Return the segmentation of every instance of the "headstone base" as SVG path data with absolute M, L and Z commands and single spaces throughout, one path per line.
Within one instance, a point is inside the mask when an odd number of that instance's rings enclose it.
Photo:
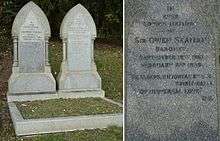
M 98 90 L 100 91 L 87 91 L 71 92 L 60 91 L 57 93 L 41 93 L 35 94 L 31 93 L 25 94 L 12 94 L 8 93 L 7 96 L 7 100 L 8 102 L 19 101 L 29 101 L 42 100 L 55 99 L 64 98 L 62 99 L 75 98 L 80 98 L 97 97 L 104 98 L 105 96 L 105 94 L 103 90 Z
M 75 72 L 69 71 L 70 72 L 66 71 L 68 72 L 61 72 L 61 73 L 58 78 L 59 86 L 59 90 L 67 92 L 81 91 L 96 90 L 101 90 L 101 79 L 97 71 L 79 71 Z
M 55 93 L 56 91 L 56 83 L 51 73 L 12 73 L 12 75 L 10 77 L 8 84 L 8 93 L 12 95 L 13 94 L 18 94 L 35 93 Z

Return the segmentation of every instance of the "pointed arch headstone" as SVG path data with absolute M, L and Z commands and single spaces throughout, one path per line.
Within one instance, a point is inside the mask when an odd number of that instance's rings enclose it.
M 56 91 L 55 86 L 55 81 L 50 71 L 50 67 L 48 61 L 48 40 L 50 36 L 50 28 L 49 23 L 46 16 L 40 8 L 36 4 L 31 1 L 24 6 L 17 14 L 12 27 L 12 33 L 14 45 L 14 52 L 13 67 L 12 74 L 9 80 L 9 94 L 26 93 L 39 93 L 54 92 Z
M 69 11 L 64 18 L 61 25 L 60 31 L 60 35 L 62 39 L 63 43 L 63 59 L 60 73 L 58 77 L 59 87 L 59 91 L 66 91 L 70 92 L 77 91 L 88 91 L 88 90 L 92 91 L 101 92 L 101 79 L 98 73 L 97 74 L 96 66 L 94 62 L 93 54 L 94 42 L 96 35 L 96 27 L 92 17 L 85 7 L 80 4 L 78 4 Z M 103 94 L 99 95 L 103 97 Z

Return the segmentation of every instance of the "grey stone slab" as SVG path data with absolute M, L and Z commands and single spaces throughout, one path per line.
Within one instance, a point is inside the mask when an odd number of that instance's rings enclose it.
M 87 71 L 67 72 L 66 71 L 61 73 L 61 77 L 59 79 L 59 90 L 62 91 L 78 91 L 97 90 L 101 90 L 101 79 L 99 75 L 96 71 Z
M 64 117 L 54 118 L 34 119 L 23 119 L 23 118 L 20 112 L 16 106 L 13 102 L 9 102 L 11 103 L 8 103 L 10 112 L 15 130 L 16 135 L 18 136 L 29 135 L 47 133 L 64 132 L 78 130 L 90 129 L 101 128 L 106 128 L 109 126 L 122 126 L 123 124 L 123 115 L 122 113 L 114 114 L 92 115 L 84 116 L 74 116 Z
M 105 92 L 102 90 L 96 90 L 98 91 L 94 90 L 80 91 L 82 90 L 78 91 L 71 91 L 73 92 L 65 91 L 59 91 L 58 93 L 58 97 L 61 98 L 82 98 L 93 97 L 97 97 L 104 98 L 105 96 Z
M 126 102 L 126 136 L 128 140 L 171 141 L 177 140 L 182 141 L 204 141 L 208 140 L 217 141 L 217 127 L 218 123 L 217 114 L 217 91 L 216 56 L 215 35 L 213 31 L 214 26 L 212 21 L 213 15 L 212 10 L 209 4 L 210 1 L 204 2 L 197 0 L 148 0 L 150 1 L 140 0 L 136 1 L 128 0 L 126 7 L 126 31 L 125 38 L 126 52 L 126 85 L 127 89 Z
M 91 44 L 91 36 L 88 29 L 84 31 L 80 31 L 82 30 L 80 27 L 79 29 L 74 32 L 75 31 L 72 31 L 73 33 L 69 35 L 67 43 L 69 48 L 68 47 L 67 56 L 68 66 L 69 70 L 74 71 L 82 71 L 91 70 L 92 66 L 91 53 L 92 55 L 92 49 L 90 48 Z M 80 21 L 79 22 L 80 24 Z
M 22 73 L 29 73 L 40 72 L 44 72 L 45 60 L 45 42 L 43 29 L 37 20 L 36 16 L 35 15 L 32 11 L 30 11 L 25 20 L 25 21 L 21 27 L 19 33 L 20 31 L 18 38 L 18 48 L 19 68 L 19 72 Z
M 91 90 L 93 91 L 78 91 L 72 92 L 66 91 L 62 91 L 51 93 L 40 93 L 32 94 L 34 93 L 22 94 L 16 95 L 8 93 L 7 96 L 7 100 L 8 102 L 19 101 L 29 101 L 42 100 L 55 99 L 64 98 L 62 99 L 75 98 L 82 98 L 93 97 L 97 97 L 104 98 L 105 96 L 105 95 L 104 91 L 97 91 Z
M 63 59 L 60 72 L 58 76 L 58 83 L 60 91 L 80 91 L 97 90 L 101 90 L 101 79 L 97 71 L 93 56 L 94 52 L 94 42 L 96 35 L 96 27 L 92 17 L 85 7 L 84 8 L 80 3 L 68 11 L 62 22 L 60 30 L 60 35 L 62 39 L 63 45 Z
M 8 85 L 8 93 L 18 95 L 16 94 L 45 93 L 55 93 L 56 89 L 56 83 L 51 73 L 50 67 L 48 61 L 48 40 L 50 36 L 50 28 L 49 23 L 46 16 L 40 8 L 35 4 L 31 1 L 24 5 L 18 13 L 15 18 L 12 28 L 12 34 L 14 46 L 13 53 L 13 64 L 12 73 L 9 80 Z
M 11 94 L 19 95 L 20 94 L 27 94 L 36 93 L 34 94 L 41 93 L 55 93 L 56 91 L 55 87 L 56 83 L 54 78 L 51 73 L 12 73 L 8 82 L 9 84 L 8 89 L 8 93 Z
M 42 42 L 20 42 L 19 47 L 20 56 L 19 59 L 20 64 L 19 71 L 22 73 L 31 73 L 40 72 L 44 72 L 44 67 L 45 63 L 44 58 L 44 43 Z

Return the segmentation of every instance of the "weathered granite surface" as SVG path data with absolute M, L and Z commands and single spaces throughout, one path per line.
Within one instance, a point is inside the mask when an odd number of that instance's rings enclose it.
M 12 33 L 14 45 L 14 51 L 13 49 L 14 54 L 13 63 L 12 74 L 10 77 L 8 85 L 8 95 L 15 94 L 19 94 L 40 93 L 54 93 L 56 90 L 56 85 L 55 80 L 51 74 L 50 67 L 48 61 L 48 40 L 50 36 L 50 27 L 46 16 L 43 12 L 37 5 L 32 2 L 29 2 L 19 11 L 14 21 L 12 29 Z
M 126 19 L 125 35 L 126 47 L 126 86 L 127 90 L 126 101 L 126 118 L 125 122 L 126 128 L 126 137 L 128 141 L 184 141 L 217 141 L 217 95 L 219 91 L 217 91 L 217 74 L 218 62 L 216 58 L 218 49 L 215 43 L 213 7 L 216 1 L 212 0 L 205 1 L 197 0 L 125 0 Z
M 60 73 L 58 77 L 58 83 L 60 91 L 83 91 L 94 90 L 101 91 L 101 79 L 97 71 L 93 56 L 94 52 L 93 50 L 94 46 L 94 42 L 96 35 L 96 27 L 92 17 L 88 11 L 80 4 L 78 4 L 69 11 L 64 18 L 60 30 L 60 35 L 62 39 L 63 43 L 63 59 Z

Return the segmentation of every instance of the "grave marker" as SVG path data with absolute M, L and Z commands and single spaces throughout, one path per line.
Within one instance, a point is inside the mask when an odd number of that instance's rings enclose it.
M 97 71 L 93 56 L 94 52 L 93 50 L 94 46 L 94 41 L 96 37 L 96 27 L 91 15 L 89 13 L 81 4 L 78 4 L 69 11 L 64 18 L 60 30 L 60 35 L 62 39 L 63 43 L 63 59 L 61 67 L 61 71 L 58 78 L 59 86 L 59 92 L 68 92 L 87 91 L 94 92 L 89 96 L 94 96 L 95 92 L 99 96 L 105 96 L 101 88 L 101 79 Z
M 50 36 L 50 27 L 47 19 L 45 15 L 41 9 L 37 5 L 32 2 L 29 2 L 20 10 L 15 19 L 13 24 L 12 31 L 13 40 L 14 46 L 13 67 L 12 74 L 9 80 L 9 95 L 22 94 L 46 93 L 55 93 L 56 89 L 56 84 L 54 79 L 50 71 L 50 67 L 48 61 L 48 40 Z

